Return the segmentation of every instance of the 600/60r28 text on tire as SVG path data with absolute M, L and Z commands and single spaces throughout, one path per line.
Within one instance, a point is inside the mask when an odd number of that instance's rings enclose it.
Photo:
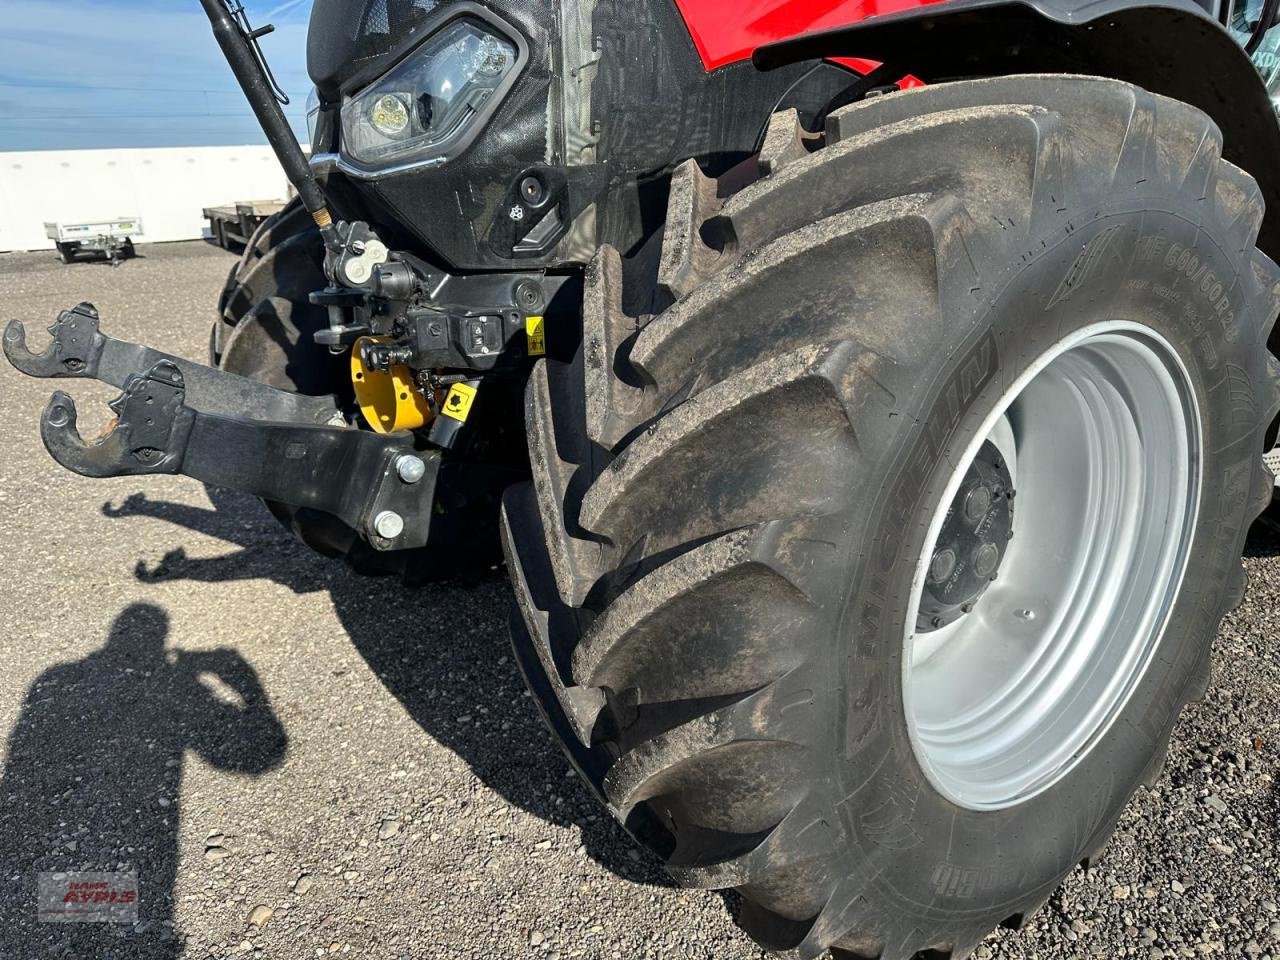
M 506 544 L 520 608 L 515 647 L 533 690 L 572 757 L 614 811 L 685 884 L 738 890 L 744 927 L 764 945 L 812 957 L 829 948 L 851 957 L 966 956 L 994 926 L 1029 916 L 1077 864 L 1097 854 L 1134 789 L 1158 775 L 1174 720 L 1206 684 L 1210 644 L 1223 614 L 1243 593 L 1242 540 L 1273 486 L 1260 461 L 1264 431 L 1280 404 L 1275 367 L 1264 345 L 1277 312 L 1277 267 L 1254 247 L 1263 208 L 1252 178 L 1222 160 L 1220 132 L 1196 109 L 1107 79 L 1031 76 L 946 84 L 874 99 L 837 112 L 817 138 L 799 130 L 792 113 L 774 116 L 753 178 L 707 179 L 692 162 L 676 170 L 656 271 L 602 248 L 587 272 L 582 349 L 573 364 L 539 363 L 527 389 L 527 417 L 534 479 L 505 498 Z M 1017 491 L 996 581 L 953 616 L 920 618 L 922 589 L 953 492 L 978 452 L 1003 445 L 1017 462 L 982 468 Z M 1036 588 L 1036 550 L 1076 557 L 1071 588 Z M 932 656 L 955 658 L 954 684 L 912 672 Z M 1047 428 L 1080 452 L 1068 460 L 1046 452 Z M 1037 529 L 1059 542 L 1018 544 Z M 1097 566 L 1100 550 L 1122 559 Z M 1034 597 L 1014 605 L 1017 585 Z

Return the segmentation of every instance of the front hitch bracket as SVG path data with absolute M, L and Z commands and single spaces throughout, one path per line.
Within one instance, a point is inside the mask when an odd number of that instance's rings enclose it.
M 108 404 L 114 416 L 97 437 L 87 439 L 79 433 L 76 403 L 65 391 L 55 391 L 41 416 L 40 433 L 46 447 L 57 463 L 82 476 L 101 477 L 178 473 L 215 486 L 238 490 L 268 500 L 331 514 L 363 534 L 376 550 L 409 549 L 426 545 L 430 531 L 436 477 L 440 468 L 440 451 L 416 450 L 411 432 L 381 434 L 330 424 L 336 411 L 331 398 L 300 398 L 253 381 L 103 336 L 98 330 L 96 313 L 81 306 L 61 314 L 52 329 L 54 344 L 40 356 L 27 350 L 21 324 L 11 324 L 5 334 L 4 351 L 14 365 L 32 376 L 89 377 L 122 384 L 122 393 Z M 122 373 L 108 368 L 129 353 L 160 358 L 139 372 Z M 244 396 L 252 416 L 233 415 L 225 410 L 235 395 Z M 200 404 L 192 402 L 191 374 L 199 385 Z
M 55 391 L 41 416 L 40 433 L 47 450 L 58 463 L 74 472 L 91 477 L 176 473 L 181 471 L 182 459 L 194 422 L 195 412 L 184 406 L 184 387 L 181 372 L 172 364 L 162 360 L 146 373 L 129 376 L 122 393 L 108 404 L 116 416 L 93 441 L 86 443 L 77 427 L 78 416 L 74 400 L 64 391 Z

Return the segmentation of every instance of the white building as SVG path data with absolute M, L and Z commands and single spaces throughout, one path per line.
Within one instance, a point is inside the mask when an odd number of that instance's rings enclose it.
M 269 146 L 220 147 L 97 149 L 52 151 L 0 152 L 0 251 L 44 249 L 54 245 L 45 235 L 44 222 L 80 222 L 121 217 L 138 218 L 143 227 L 140 243 L 194 239 L 203 236 L 203 208 L 241 201 L 281 199 L 288 195 L 288 183 Z

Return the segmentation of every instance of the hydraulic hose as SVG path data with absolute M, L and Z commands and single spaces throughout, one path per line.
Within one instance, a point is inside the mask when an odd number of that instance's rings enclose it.
M 1251 56 L 1258 50 L 1267 32 L 1276 25 L 1277 17 L 1280 12 L 1280 0 L 1265 0 L 1260 17 L 1245 47 L 1246 53 Z
M 323 235 L 326 247 L 336 251 L 340 246 L 323 191 L 313 176 L 306 158 L 280 107 L 273 84 L 270 80 L 254 44 L 261 31 L 248 34 L 234 18 L 225 0 L 201 0 L 217 41 L 286 175 L 297 191 L 301 200 Z

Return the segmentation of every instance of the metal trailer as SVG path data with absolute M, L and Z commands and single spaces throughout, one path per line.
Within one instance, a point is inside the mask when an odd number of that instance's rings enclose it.
M 266 218 L 282 210 L 285 205 L 285 201 L 249 201 L 202 209 L 203 216 L 208 220 L 213 239 L 219 246 L 229 250 L 246 245 L 256 229 Z
M 46 236 L 53 241 L 63 263 L 69 264 L 75 261 L 81 253 L 88 252 L 104 256 L 114 264 L 136 255 L 132 237 L 143 234 L 142 221 L 136 217 L 123 217 L 114 219 L 72 223 L 44 222 Z

